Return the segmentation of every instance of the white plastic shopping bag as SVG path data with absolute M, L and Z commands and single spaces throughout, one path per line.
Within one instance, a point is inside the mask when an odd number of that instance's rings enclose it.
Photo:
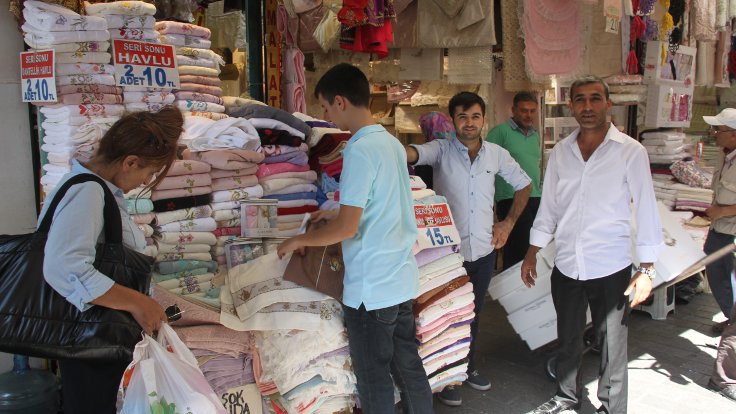
M 168 324 L 162 324 L 156 339 L 147 335 L 135 347 L 133 360 L 126 370 L 121 383 L 118 400 L 118 412 L 124 414 L 138 414 L 142 413 L 161 414 L 228 414 L 220 400 L 206 380 L 199 367 L 194 356 Z

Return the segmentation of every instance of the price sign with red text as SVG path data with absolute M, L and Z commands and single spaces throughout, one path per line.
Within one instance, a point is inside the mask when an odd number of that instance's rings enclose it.
M 20 52 L 21 67 L 21 90 L 23 102 L 57 102 L 57 97 L 55 78 L 55 68 L 54 63 L 55 57 L 54 50 L 38 50 L 38 51 Z
M 180 87 L 174 46 L 162 44 L 148 43 L 139 41 L 120 39 L 113 39 L 113 62 L 115 69 L 116 85 L 121 87 L 132 86 L 140 86 L 152 88 L 161 88 L 172 89 Z
M 414 206 L 416 222 L 418 230 L 418 236 L 417 243 L 420 250 L 428 248 L 456 245 L 460 243 L 461 239 L 447 203 L 441 203 L 439 204 L 417 205 Z

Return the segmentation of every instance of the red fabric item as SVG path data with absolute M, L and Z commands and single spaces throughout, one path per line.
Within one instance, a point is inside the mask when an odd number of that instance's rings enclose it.
M 385 20 L 384 25 L 380 27 L 369 25 L 358 26 L 354 28 L 354 38 L 353 43 L 341 42 L 340 47 L 344 49 L 362 53 L 375 53 L 380 60 L 388 56 L 388 44 L 394 41 L 391 20 Z
M 277 213 L 279 215 L 291 215 L 309 213 L 319 210 L 318 206 L 309 205 L 307 206 L 287 208 L 278 208 Z
M 729 58 L 727 70 L 732 77 L 736 77 L 736 51 L 732 51 L 730 52 L 729 53 Z
M 638 74 L 639 68 L 639 63 L 634 49 L 632 49 L 629 54 L 627 58 L 626 65 L 626 70 L 627 74 L 631 75 Z
M 339 190 L 337 191 L 335 191 L 334 196 L 334 201 L 339 202 L 340 198 L 340 194 Z
M 321 166 L 322 171 L 328 175 L 328 176 L 333 177 L 341 173 L 343 168 L 343 158 L 341 158 L 328 164 L 322 165 Z
M 349 133 L 330 133 L 324 135 L 314 147 L 310 149 L 309 156 L 309 161 L 310 169 L 317 171 L 321 171 L 318 157 L 331 153 L 342 141 L 346 141 L 350 139 L 352 135 Z
M 239 226 L 235 227 L 226 227 L 218 228 L 213 231 L 213 234 L 218 237 L 221 236 L 240 236 L 241 234 L 241 228 L 242 227 Z
M 343 0 L 343 6 L 339 11 L 337 17 L 340 22 L 350 27 L 367 24 L 368 20 L 368 17 L 365 10 L 368 4 L 368 0 Z

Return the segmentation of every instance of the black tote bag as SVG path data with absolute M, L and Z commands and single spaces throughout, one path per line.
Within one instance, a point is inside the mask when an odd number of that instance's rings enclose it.
M 97 245 L 94 267 L 117 283 L 143 293 L 148 292 L 153 262 L 152 258 L 125 247 L 122 242 L 122 226 L 119 208 L 113 194 L 102 179 L 92 174 L 79 174 L 69 179 L 59 188 L 36 232 L 23 235 L 0 235 L 0 351 L 52 359 L 104 360 L 131 360 L 134 346 L 141 338 L 142 329 L 130 313 L 95 305 L 83 312 L 69 302 L 52 288 L 44 279 L 43 272 L 44 248 L 55 210 L 69 187 L 83 182 L 94 181 L 101 185 L 105 193 L 104 222 L 104 242 Z

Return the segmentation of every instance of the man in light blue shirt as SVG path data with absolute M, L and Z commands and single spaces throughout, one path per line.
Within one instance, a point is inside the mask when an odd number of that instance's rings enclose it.
M 437 193 L 446 197 L 461 237 L 461 253 L 464 258 L 464 266 L 473 284 L 475 299 L 475 318 L 471 324 L 472 341 L 470 347 L 467 384 L 475 389 L 483 391 L 490 389 L 492 383 L 475 369 L 475 348 L 479 318 L 495 265 L 495 250 L 503 247 L 514 224 L 524 209 L 531 191 L 531 179 L 506 150 L 497 145 L 483 140 L 481 136 L 485 113 L 485 103 L 476 93 L 462 92 L 450 99 L 448 110 L 456 129 L 458 139 L 446 140 L 436 140 L 426 144 L 406 146 L 407 160 L 413 165 L 429 165 L 433 167 L 434 188 Z M 504 220 L 494 224 L 494 184 L 497 173 L 516 190 L 510 211 Z M 445 405 L 458 406 L 463 403 L 459 391 L 452 386 L 448 386 L 437 396 Z
M 313 215 L 313 220 L 328 219 L 329 223 L 318 229 L 285 241 L 277 250 L 280 256 L 307 246 L 324 246 L 342 242 L 345 270 L 343 301 L 344 316 L 348 334 L 350 351 L 362 409 L 365 414 L 394 412 L 394 380 L 400 391 L 405 413 L 432 413 L 432 396 L 427 376 L 417 351 L 415 322 L 412 310 L 412 299 L 418 292 L 418 269 L 411 249 L 418 237 L 404 149 L 397 139 L 374 121 L 368 106 L 370 94 L 368 81 L 360 70 L 350 64 L 339 64 L 324 74 L 315 88 L 315 95 L 325 110 L 326 117 L 341 129 L 351 131 L 353 135 L 343 152 L 344 164 L 340 182 L 340 212 L 318 212 Z

